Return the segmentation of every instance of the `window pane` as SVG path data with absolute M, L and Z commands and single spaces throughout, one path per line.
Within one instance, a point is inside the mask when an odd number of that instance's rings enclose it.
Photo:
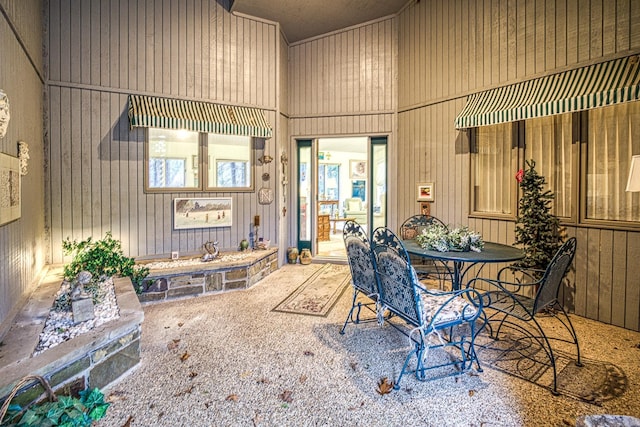
M 476 129 L 476 138 L 471 157 L 472 169 L 472 189 L 473 195 L 472 210 L 477 213 L 512 214 L 512 189 L 515 184 L 514 176 L 517 171 L 513 170 L 511 156 L 512 148 L 512 123 L 497 125 L 480 127 Z
M 632 102 L 601 108 L 589 110 L 589 126 L 587 155 L 586 208 L 586 218 L 593 219 L 628 221 L 640 222 L 640 193 L 625 192 L 632 154 L 640 154 L 640 102 Z
M 148 134 L 148 152 L 149 158 L 147 174 L 149 188 L 198 188 L 198 152 L 199 148 L 197 132 L 181 130 L 174 130 L 150 128 Z
M 208 134 L 208 173 L 207 184 L 209 188 L 252 188 L 251 173 L 251 137 L 213 134 Z
M 571 217 L 572 195 L 572 187 L 573 183 L 572 172 L 573 168 L 572 161 L 572 114 L 564 114 L 528 120 L 525 123 L 525 159 L 535 159 L 536 171 L 546 179 L 547 183 L 546 189 L 550 190 L 556 195 L 552 207 L 552 212 L 559 217 Z

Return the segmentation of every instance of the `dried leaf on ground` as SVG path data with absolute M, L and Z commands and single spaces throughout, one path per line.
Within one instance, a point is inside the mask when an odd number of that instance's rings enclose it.
M 387 377 L 383 377 L 378 383 L 378 388 L 377 392 L 381 395 L 390 394 L 393 389 L 393 381 L 389 381 Z
M 260 416 L 257 412 L 252 420 L 254 427 L 257 427 L 262 422 L 262 418 Z
M 237 402 L 239 398 L 237 394 L 231 394 L 227 396 L 225 400 L 228 401 L 232 401 Z
M 180 357 L 181 362 L 183 362 L 187 360 L 190 356 L 190 355 L 186 350 Z
M 299 382 L 301 383 L 305 383 L 308 378 L 306 375 L 301 375 L 299 378 Z
M 191 372 L 188 374 L 188 378 L 192 379 L 196 377 L 199 374 L 195 372 Z
M 113 390 L 105 400 L 108 402 L 113 402 L 121 400 L 126 400 L 126 397 L 124 392 L 116 390 Z
M 350 365 L 351 368 L 354 372 L 356 369 L 358 364 L 356 363 L 358 362 L 351 362 Z
M 132 423 L 134 420 L 133 416 L 129 416 L 127 420 L 123 426 L 121 427 L 131 427 Z
M 305 350 L 303 354 L 306 356 L 314 356 L 314 353 L 312 351 L 306 350 Z
M 183 322 L 179 322 L 178 325 L 178 327 L 181 327 L 185 324 Z
M 180 339 L 173 339 L 172 341 L 167 344 L 167 347 L 169 351 L 174 350 L 178 348 L 180 341 Z
M 193 392 L 194 385 L 190 385 L 188 388 L 182 391 L 175 394 L 174 397 L 179 397 L 187 394 L 191 394 L 192 390 Z
M 260 378 L 257 382 L 263 384 L 269 384 L 270 382 L 271 381 L 267 378 L 263 377 L 264 378 Z
M 470 397 L 473 397 L 476 392 L 477 391 L 472 389 L 468 391 Z
M 284 390 L 279 396 L 281 400 L 288 403 L 292 403 L 293 399 L 292 398 L 292 391 L 288 390 Z

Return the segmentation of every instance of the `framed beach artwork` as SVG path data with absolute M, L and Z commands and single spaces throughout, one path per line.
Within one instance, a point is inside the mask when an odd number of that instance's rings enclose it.
M 174 201 L 174 229 L 214 228 L 215 227 L 230 227 L 232 224 L 232 198 L 176 198 Z
M 417 185 L 417 201 L 434 201 L 434 182 L 428 183 L 422 183 Z
M 11 222 L 20 218 L 21 214 L 21 201 L 20 178 L 20 162 L 19 158 L 0 153 L 0 225 Z

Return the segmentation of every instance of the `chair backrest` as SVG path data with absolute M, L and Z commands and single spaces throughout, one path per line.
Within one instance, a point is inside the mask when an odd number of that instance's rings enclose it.
M 378 281 L 380 289 L 380 298 L 386 306 L 403 319 L 414 326 L 422 326 L 423 321 L 421 299 L 418 289 L 415 285 L 417 281 L 415 273 L 410 263 L 408 254 L 401 241 L 392 231 L 385 227 L 378 227 L 373 234 L 373 250 L 376 257 L 376 269 L 378 273 Z
M 373 295 L 378 293 L 378 288 L 377 277 L 375 273 L 375 258 L 369 241 L 363 228 L 356 221 L 347 221 L 343 229 L 343 237 L 349 265 L 351 273 L 353 286 L 358 290 L 368 295 Z
M 569 269 L 576 252 L 576 238 L 572 237 L 565 242 L 558 250 L 549 264 L 540 282 L 536 297 L 534 308 L 534 314 L 553 304 L 557 301 L 558 292 L 563 279 Z
M 400 227 L 399 234 L 400 238 L 404 240 L 412 240 L 424 230 L 424 229 L 434 225 L 438 225 L 447 228 L 447 227 L 442 221 L 435 217 L 423 215 L 415 215 L 406 219 Z

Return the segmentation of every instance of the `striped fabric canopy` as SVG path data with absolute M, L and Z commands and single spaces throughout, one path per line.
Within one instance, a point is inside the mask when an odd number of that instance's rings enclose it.
M 640 99 L 640 65 L 636 55 L 593 65 L 485 91 L 470 95 L 465 107 L 455 120 L 456 129 L 468 128 L 496 124 L 583 110 L 626 102 Z
M 273 132 L 261 109 L 173 99 L 136 95 L 129 95 L 129 108 L 128 113 L 131 128 L 138 127 L 151 127 L 171 129 L 183 129 L 200 132 L 257 137 L 262 138 L 271 138 Z

